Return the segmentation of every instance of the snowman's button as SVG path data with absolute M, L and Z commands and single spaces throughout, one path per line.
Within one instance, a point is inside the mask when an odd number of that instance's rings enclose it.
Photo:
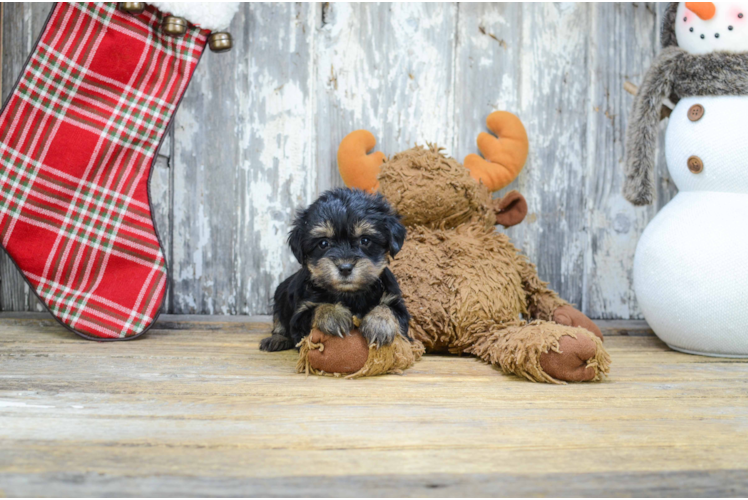
M 703 162 L 698 156 L 692 156 L 688 158 L 687 163 L 688 168 L 692 173 L 697 174 L 701 173 L 704 167 Z
M 688 117 L 690 121 L 697 121 L 702 118 L 704 113 L 704 109 L 702 105 L 698 104 L 694 104 L 689 108 L 688 113 Z

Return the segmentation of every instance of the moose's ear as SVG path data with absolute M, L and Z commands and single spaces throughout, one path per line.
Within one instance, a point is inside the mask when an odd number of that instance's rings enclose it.
M 306 232 L 306 226 L 307 222 L 306 215 L 306 211 L 300 210 L 297 214 L 290 232 L 288 236 L 288 243 L 294 255 L 300 264 L 304 265 L 304 255 L 303 244 Z
M 387 219 L 385 223 L 389 234 L 389 254 L 394 257 L 401 249 L 404 243 L 406 236 L 406 229 L 397 215 L 387 216 Z
M 527 204 L 525 199 L 517 190 L 512 190 L 502 198 L 494 200 L 493 206 L 496 218 L 496 223 L 501 225 L 507 228 L 518 224 L 524 220 L 528 210 Z

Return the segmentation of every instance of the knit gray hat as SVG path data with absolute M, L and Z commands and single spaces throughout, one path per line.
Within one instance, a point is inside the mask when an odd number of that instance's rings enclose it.
M 671 3 L 666 9 L 661 34 L 662 50 L 648 70 L 635 97 L 627 131 L 626 148 L 625 179 L 623 193 L 626 199 L 635 205 L 652 204 L 655 190 L 654 177 L 655 155 L 661 106 L 664 98 L 669 97 L 675 103 L 681 98 L 692 96 L 748 95 L 748 53 L 713 52 L 699 55 L 691 54 L 678 47 L 675 32 L 675 25 L 678 3 Z

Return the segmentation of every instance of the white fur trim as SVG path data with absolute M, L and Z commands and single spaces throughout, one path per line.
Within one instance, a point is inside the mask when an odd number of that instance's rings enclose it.
M 184 18 L 189 22 L 207 30 L 214 31 L 226 30 L 229 26 L 232 19 L 238 10 L 240 2 L 149 2 L 163 12 Z

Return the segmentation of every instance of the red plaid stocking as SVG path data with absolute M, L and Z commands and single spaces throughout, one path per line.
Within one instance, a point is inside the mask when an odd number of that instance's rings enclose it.
M 37 45 L 0 117 L 0 234 L 3 246 L 41 300 L 59 321 L 83 337 L 101 339 L 133 338 L 149 329 L 158 314 L 166 292 L 167 268 L 153 223 L 148 191 L 148 181 L 156 151 L 205 47 L 208 32 L 191 26 L 184 38 L 168 38 L 159 28 L 162 14 L 151 6 L 138 16 L 118 11 L 115 4 L 57 4 L 54 8 Z

